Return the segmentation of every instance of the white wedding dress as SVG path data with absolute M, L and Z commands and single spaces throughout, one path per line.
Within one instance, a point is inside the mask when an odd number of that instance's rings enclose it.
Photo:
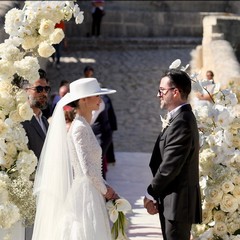
M 102 178 L 101 171 L 101 149 L 90 126 L 84 118 L 78 115 L 73 122 L 68 133 L 67 141 L 68 145 L 70 160 L 73 166 L 74 173 L 74 177 L 72 185 L 67 197 L 67 200 L 59 219 L 58 225 L 57 236 L 55 239 L 62 240 L 111 240 L 110 225 L 105 203 L 105 199 L 103 196 L 107 191 L 104 179 Z

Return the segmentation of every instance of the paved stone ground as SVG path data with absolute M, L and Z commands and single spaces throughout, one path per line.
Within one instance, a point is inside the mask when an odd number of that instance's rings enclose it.
M 190 60 L 190 48 L 165 48 L 153 50 L 116 50 L 112 51 L 106 50 L 84 51 L 74 52 L 63 52 L 61 60 L 61 67 L 58 71 L 52 64 L 48 64 L 47 73 L 52 85 L 53 91 L 56 91 L 61 80 L 66 79 L 71 82 L 83 76 L 83 70 L 86 65 L 90 65 L 94 67 L 95 71 L 95 76 L 103 85 L 117 90 L 116 94 L 111 95 L 112 102 L 117 116 L 118 124 L 118 130 L 114 134 L 114 138 L 115 150 L 119 152 L 151 152 L 153 145 L 161 127 L 159 115 L 159 101 L 156 96 L 161 75 L 175 59 L 180 58 L 185 66 Z

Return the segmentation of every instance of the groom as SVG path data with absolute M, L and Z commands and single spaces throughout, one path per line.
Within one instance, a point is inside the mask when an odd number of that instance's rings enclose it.
M 191 227 L 192 223 L 201 223 L 201 203 L 199 181 L 199 141 L 198 130 L 196 120 L 190 105 L 186 102 L 191 91 L 191 80 L 185 72 L 180 70 L 172 69 L 161 79 L 158 94 L 160 101 L 160 108 L 168 110 L 169 122 L 160 134 L 156 142 L 149 165 L 153 175 L 152 181 L 147 190 L 146 196 L 144 199 L 144 206 L 147 210 L 149 214 L 154 214 L 159 213 L 163 237 L 164 240 L 189 240 Z

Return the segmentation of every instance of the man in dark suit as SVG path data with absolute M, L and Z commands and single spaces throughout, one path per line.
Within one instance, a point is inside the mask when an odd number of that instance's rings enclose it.
M 30 105 L 34 113 L 33 117 L 30 121 L 26 121 L 22 123 L 27 135 L 29 141 L 28 144 L 29 149 L 30 149 L 34 152 L 38 159 L 39 159 L 44 142 L 46 134 L 48 127 L 48 122 L 46 118 L 42 115 L 42 110 L 46 108 L 47 107 L 48 95 L 51 89 L 49 85 L 48 81 L 46 78 L 46 74 L 44 70 L 40 69 L 39 72 L 40 78 L 35 81 L 32 85 L 28 83 L 27 82 L 24 86 L 27 92 L 29 97 L 28 97 Z
M 192 223 L 201 223 L 201 202 L 199 182 L 199 140 L 198 129 L 195 117 L 190 106 L 187 102 L 188 96 L 191 91 L 191 79 L 183 70 L 170 69 L 160 81 L 158 96 L 160 100 L 160 108 L 168 110 L 169 121 L 160 134 L 156 142 L 149 165 L 153 175 L 152 181 L 147 190 L 146 196 L 144 199 L 144 205 L 149 214 L 155 214 L 159 212 L 160 219 L 163 237 L 164 240 L 189 240 L 191 227 Z
M 22 124 L 26 132 L 28 139 L 28 145 L 29 149 L 33 151 L 37 158 L 39 159 L 44 142 L 48 127 L 48 122 L 46 118 L 42 114 L 42 110 L 46 108 L 48 104 L 48 94 L 51 89 L 47 80 L 45 71 L 41 69 L 39 71 L 40 78 L 35 81 L 32 85 L 26 82 L 23 87 L 27 92 L 29 97 L 28 97 L 30 105 L 34 113 L 32 119 L 28 121 L 24 121 Z M 33 228 L 28 226 L 25 230 L 25 240 L 32 240 L 32 234 Z

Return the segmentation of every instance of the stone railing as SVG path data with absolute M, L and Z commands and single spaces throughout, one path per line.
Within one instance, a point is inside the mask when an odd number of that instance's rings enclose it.
M 240 33 L 235 29 L 239 29 L 240 25 L 240 17 L 235 15 L 229 16 L 226 15 L 222 16 L 206 16 L 203 20 L 203 36 L 202 45 L 197 46 L 192 52 L 191 69 L 192 72 L 197 72 L 201 71 L 203 79 L 207 70 L 212 70 L 215 76 L 214 79 L 221 84 L 221 88 L 225 88 L 230 86 L 235 88 L 236 92 L 239 92 L 240 82 L 240 68 L 239 63 L 237 57 L 240 51 L 240 47 L 238 43 L 240 42 Z

